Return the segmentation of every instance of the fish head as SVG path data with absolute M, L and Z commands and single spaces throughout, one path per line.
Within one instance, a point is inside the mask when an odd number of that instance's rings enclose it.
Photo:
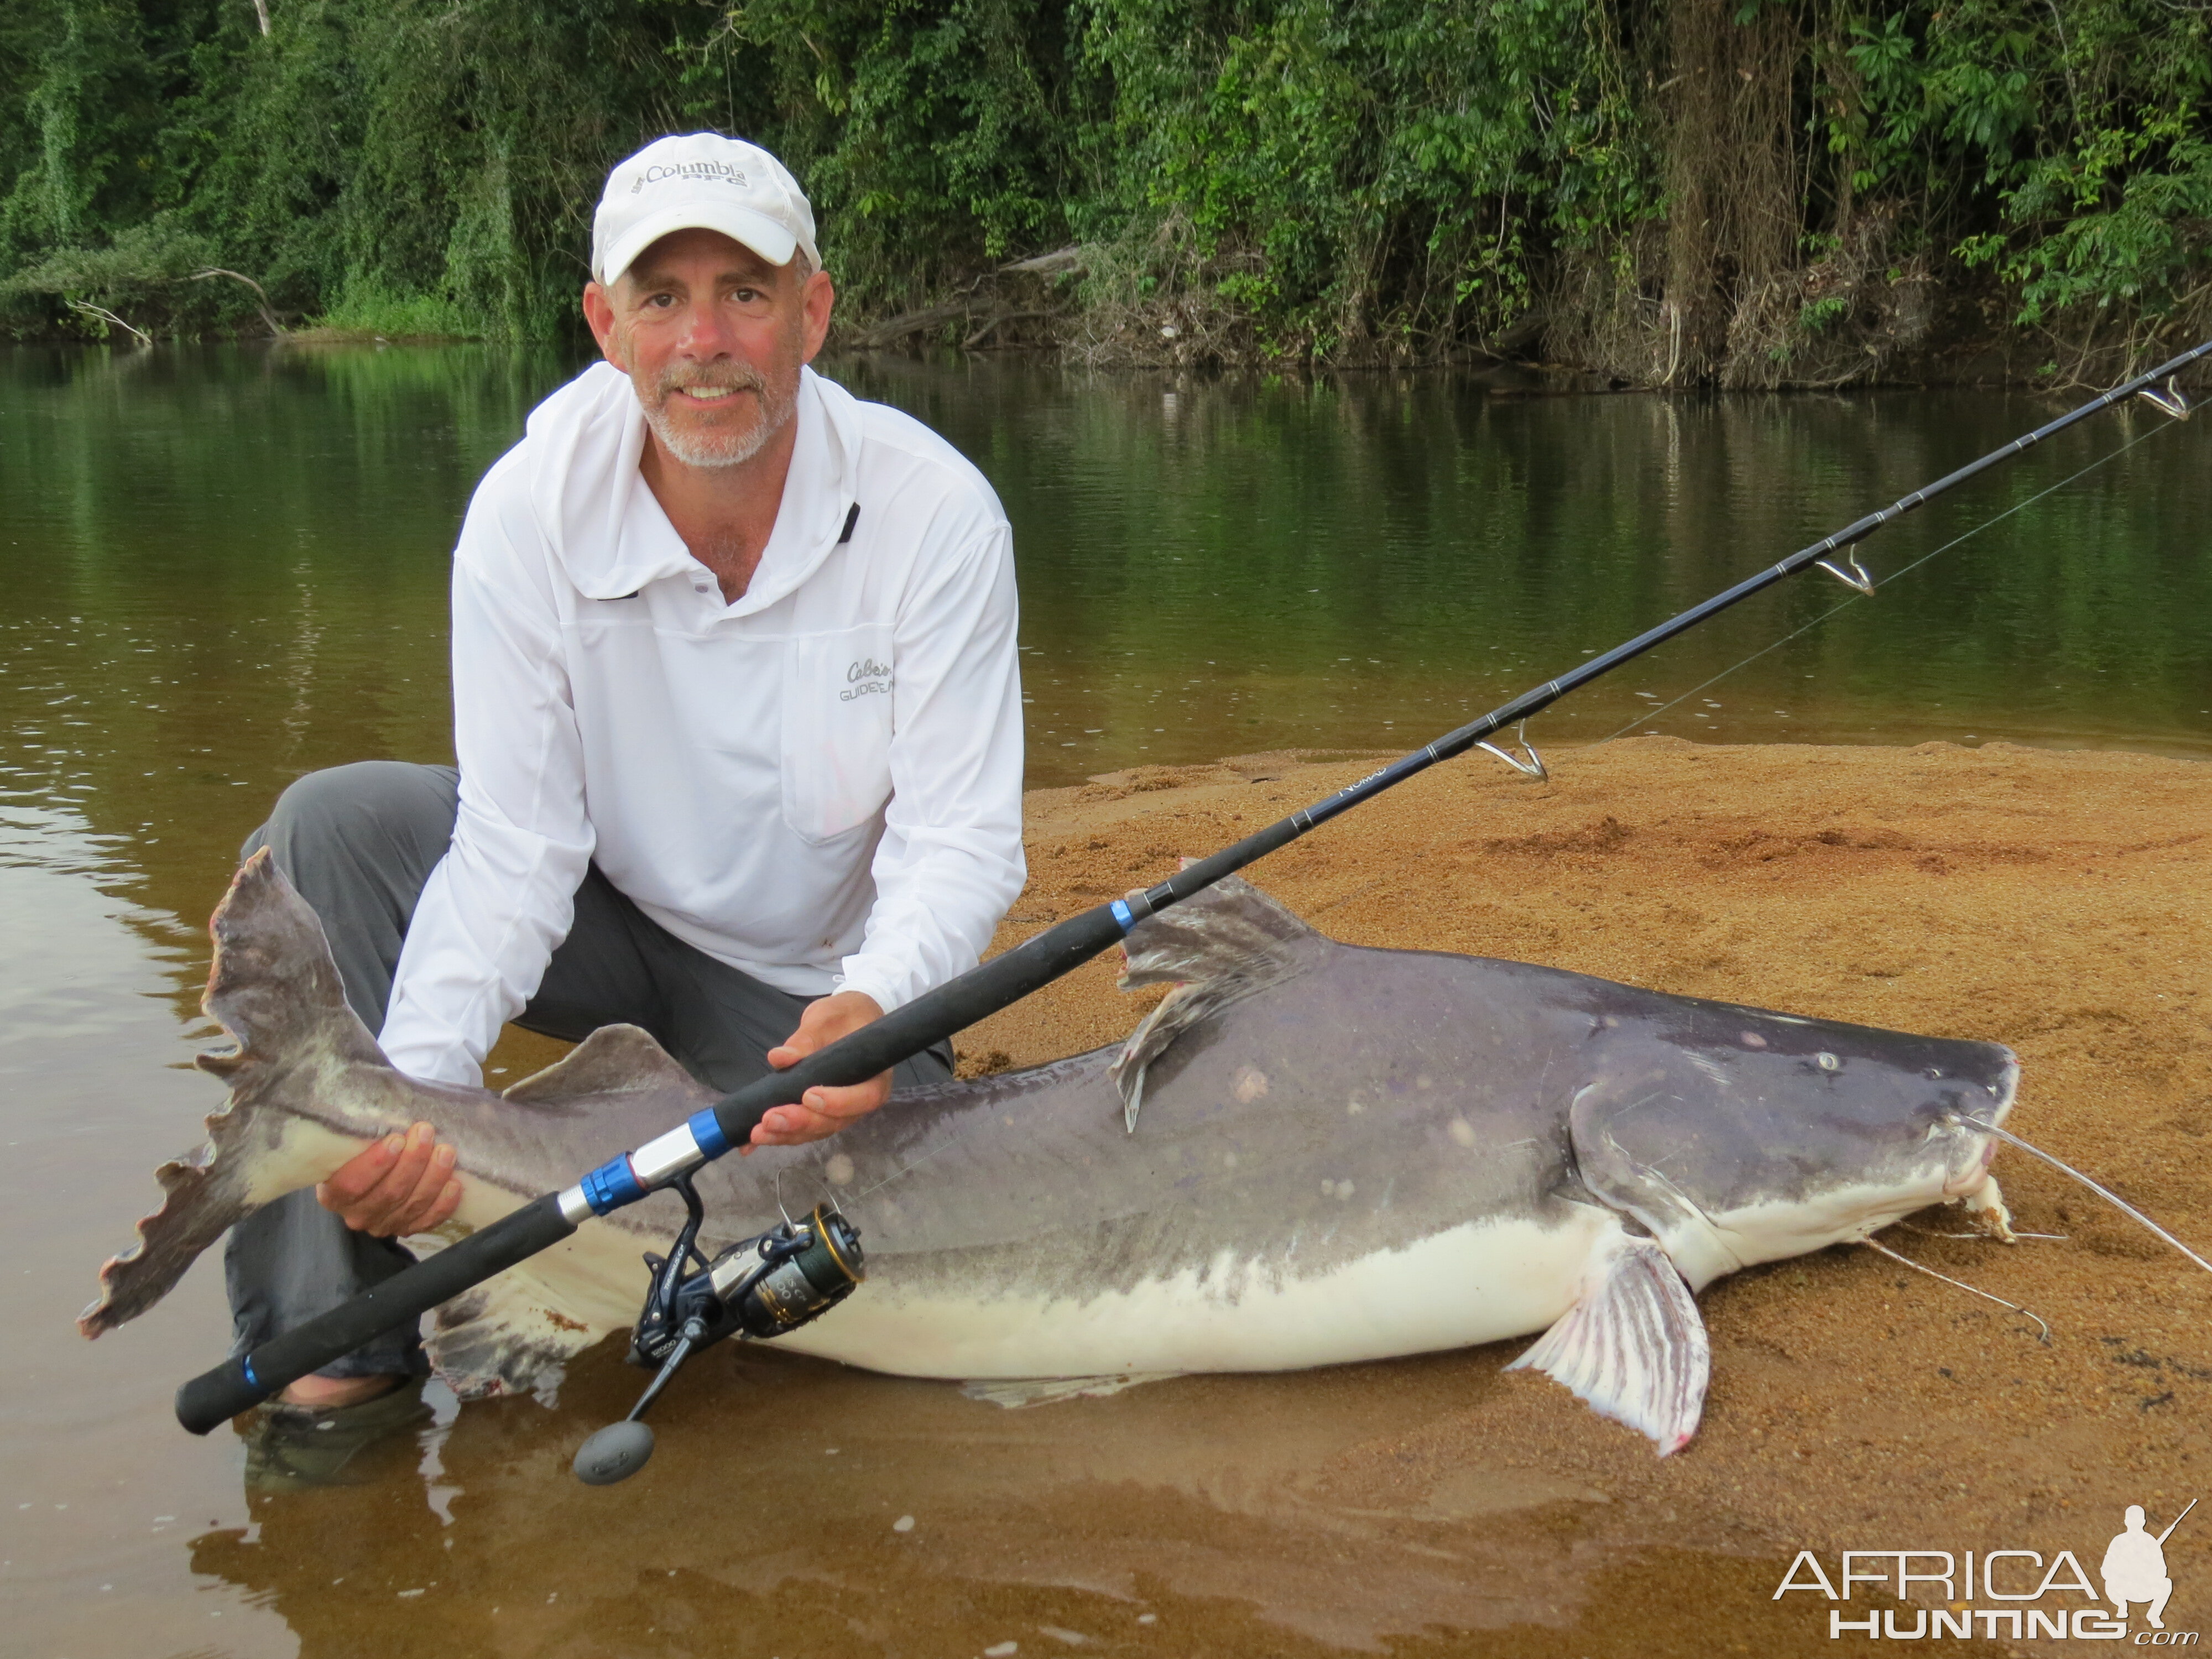
M 1599 1064 L 1571 1108 L 1572 1139 L 1583 1180 L 1601 1197 L 1634 1215 L 1658 1237 L 1694 1285 L 1746 1266 L 1857 1239 L 1925 1206 L 1952 1201 L 2002 1214 L 1989 1171 L 1998 1139 L 1989 1131 L 2011 1109 L 2018 1069 L 2011 1051 L 1994 1043 L 1923 1036 L 1688 1000 L 1672 1000 L 1664 1017 L 1619 1023 L 1609 1041 L 1592 1046 Z

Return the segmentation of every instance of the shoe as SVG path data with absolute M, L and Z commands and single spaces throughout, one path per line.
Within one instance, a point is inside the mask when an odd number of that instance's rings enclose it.
M 240 1430 L 246 1443 L 245 1486 L 249 1493 L 289 1492 L 324 1486 L 366 1484 L 376 1478 L 375 1459 L 363 1455 L 377 1447 L 392 1444 L 432 1419 L 432 1409 L 422 1399 L 422 1378 L 407 1378 L 386 1393 L 350 1406 L 313 1408 L 272 1400 L 254 1409 Z

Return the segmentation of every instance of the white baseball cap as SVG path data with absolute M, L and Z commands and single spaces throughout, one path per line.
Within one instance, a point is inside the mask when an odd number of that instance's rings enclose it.
M 775 266 L 789 264 L 795 251 L 804 251 L 814 269 L 820 269 L 811 208 L 794 178 L 772 155 L 757 145 L 709 131 L 660 138 L 613 167 L 595 213 L 592 244 L 592 274 L 603 285 L 611 285 L 653 242 L 677 230 L 696 228 L 715 230 L 741 243 Z

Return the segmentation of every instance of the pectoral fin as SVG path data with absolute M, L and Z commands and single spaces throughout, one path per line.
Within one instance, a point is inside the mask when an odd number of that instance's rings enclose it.
M 1668 1255 L 1652 1239 L 1617 1232 L 1598 1245 L 1586 1270 L 1582 1294 L 1573 1307 L 1507 1370 L 1536 1369 L 1560 1382 L 1600 1413 L 1648 1435 L 1663 1456 L 1686 1445 L 1697 1430 L 1710 1377 L 1709 1340 L 1691 1292 Z

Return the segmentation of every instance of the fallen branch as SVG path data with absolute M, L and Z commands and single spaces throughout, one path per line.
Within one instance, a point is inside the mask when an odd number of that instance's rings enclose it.
M 972 319 L 974 306 L 969 301 L 962 301 L 926 308 L 890 319 L 857 335 L 851 343 L 854 349 L 868 349 L 934 329 L 957 319 L 964 324 Z
M 72 309 L 94 317 L 112 326 L 120 328 L 137 338 L 143 347 L 150 347 L 154 343 L 150 335 L 131 325 L 112 311 L 91 302 L 71 299 L 65 301 Z
M 995 312 L 962 342 L 962 349 L 972 349 L 1002 323 L 1034 319 L 1054 317 L 1062 313 L 1048 308 L 1025 310 L 1008 310 Z
M 1083 273 L 1086 269 L 1086 261 L 1080 245 L 1071 245 L 1059 250 L 1010 264 L 1000 267 L 1001 271 L 1048 276 Z
M 257 295 L 257 309 L 273 337 L 282 337 L 285 331 L 270 309 L 265 291 L 258 283 L 237 271 L 223 268 L 210 267 L 195 273 L 188 279 L 195 282 L 215 277 L 228 277 L 248 287 Z

